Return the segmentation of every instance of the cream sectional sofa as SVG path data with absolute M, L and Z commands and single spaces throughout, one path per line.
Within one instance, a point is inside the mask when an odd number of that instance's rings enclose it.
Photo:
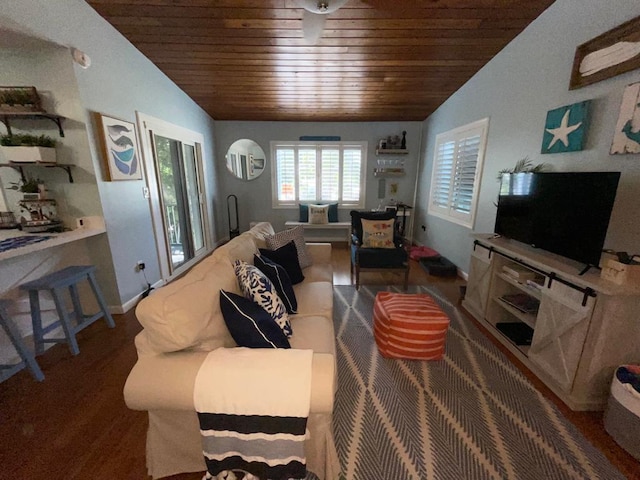
M 219 248 L 182 277 L 161 288 L 139 303 L 135 314 L 144 328 L 135 339 L 138 359 L 125 384 L 124 397 L 129 409 L 148 411 L 149 422 L 146 451 L 148 472 L 154 479 L 185 472 L 205 471 L 198 420 L 193 403 L 193 392 L 196 374 L 208 352 L 214 349 L 236 347 L 220 313 L 219 296 L 220 289 L 241 294 L 232 265 L 233 260 L 238 259 L 251 263 L 258 248 L 266 248 L 265 236 L 274 233 L 271 224 L 263 222 Z M 303 270 L 305 281 L 294 286 L 299 313 L 290 316 L 293 332 L 290 341 L 292 348 L 313 349 L 311 400 L 308 428 L 310 434 L 305 443 L 307 467 L 322 479 L 338 479 L 339 467 L 331 427 L 334 393 L 336 384 L 335 339 L 332 317 L 333 309 L 331 244 L 306 244 L 314 264 Z

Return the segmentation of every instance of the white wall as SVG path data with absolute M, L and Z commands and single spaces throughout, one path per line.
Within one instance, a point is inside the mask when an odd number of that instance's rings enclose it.
M 340 136 L 342 141 L 368 141 L 368 153 L 366 179 L 366 208 L 374 208 L 378 206 L 378 179 L 374 177 L 373 170 L 376 165 L 375 150 L 379 140 L 390 135 L 401 135 L 402 130 L 406 131 L 407 148 L 410 152 L 405 158 L 405 167 L 407 174 L 403 177 L 387 178 L 386 183 L 386 199 L 392 198 L 389 192 L 391 182 L 398 182 L 398 192 L 395 199 L 413 206 L 416 175 L 421 139 L 421 122 L 264 122 L 215 121 L 216 139 L 216 165 L 220 180 L 220 187 L 217 206 L 219 231 L 228 233 L 228 219 L 226 203 L 227 194 L 235 194 L 238 199 L 241 232 L 247 230 L 251 221 L 267 220 L 272 222 L 276 230 L 284 228 L 284 221 L 298 219 L 298 208 L 272 209 L 270 141 L 298 141 L 300 136 Z M 266 154 L 265 171 L 258 178 L 248 181 L 235 178 L 227 169 L 225 163 L 225 156 L 228 149 L 235 141 L 242 138 L 252 139 L 260 145 Z M 349 209 L 339 209 L 339 221 L 350 221 Z
M 216 171 L 213 167 L 214 140 L 213 135 L 213 120 L 87 4 L 81 0 L 22 0 L 18 2 L 5 2 L 0 16 L 0 26 L 8 26 L 54 42 L 63 46 L 78 48 L 88 54 L 93 62 L 87 71 L 74 64 L 73 68 L 78 85 L 79 101 L 83 108 L 82 122 L 86 125 L 88 136 L 87 158 L 91 159 L 108 232 L 108 248 L 98 252 L 106 264 L 112 263 L 115 277 L 105 289 L 109 304 L 122 305 L 140 293 L 146 285 L 141 275 L 134 270 L 137 260 L 143 260 L 147 265 L 146 275 L 150 282 L 155 282 L 160 276 L 148 202 L 142 195 L 143 181 L 107 182 L 104 172 L 104 167 L 91 112 L 102 112 L 135 123 L 135 112 L 139 111 L 201 133 L 205 136 L 204 160 L 209 166 L 210 177 L 206 179 L 209 196 L 206 201 L 212 205 L 216 186 Z M 213 238 L 219 237 L 214 231 Z
M 640 71 L 636 70 L 577 90 L 569 91 L 568 86 L 576 47 L 593 38 L 640 14 L 640 2 L 624 0 L 558 0 L 476 75 L 424 122 L 424 144 L 418 194 L 420 208 L 415 226 L 416 241 L 432 247 L 451 260 L 463 271 L 467 271 L 472 242 L 469 236 L 470 230 L 427 214 L 427 201 L 432 168 L 434 143 L 437 134 L 485 117 L 490 117 L 489 135 L 480 192 L 480 200 L 474 230 L 478 232 L 493 232 L 496 209 L 494 204 L 498 192 L 497 171 L 513 167 L 517 160 L 527 156 L 535 163 L 549 162 L 555 171 L 622 171 L 605 247 L 633 252 L 640 252 L 640 224 L 637 213 L 640 206 L 640 155 L 608 155 L 624 88 L 628 84 L 640 81 Z M 579 152 L 540 155 L 544 125 L 548 109 L 592 99 L 591 122 L 585 150 Z M 427 225 L 426 233 L 419 228 L 422 224 Z

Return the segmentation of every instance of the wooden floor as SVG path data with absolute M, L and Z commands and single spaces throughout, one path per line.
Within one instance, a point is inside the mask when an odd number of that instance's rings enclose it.
M 62 344 L 55 346 L 38 359 L 46 378 L 42 383 L 35 382 L 25 370 L 0 384 L 0 479 L 63 480 L 146 480 L 145 456 L 146 413 L 128 410 L 121 396 L 124 382 L 136 359 L 133 338 L 141 328 L 131 313 L 115 316 L 116 328 L 111 331 L 100 321 L 79 333 L 80 354 L 74 358 Z M 554 401 L 565 415 L 631 480 L 640 479 L 640 463 L 616 445 L 603 429 L 601 412 L 572 412 L 520 364 L 522 370 L 543 393 Z M 455 304 L 459 299 L 459 286 L 465 283 L 460 279 L 444 279 L 428 276 L 417 263 L 412 262 L 410 284 L 435 284 Z M 333 244 L 334 284 L 350 284 L 349 256 L 344 244 Z M 401 277 L 375 274 L 362 274 L 362 284 L 378 284 L 401 283 Z M 201 480 L 202 474 L 187 474 L 170 477 L 174 480 Z M 520 363 L 496 341 L 499 348 L 517 364 Z

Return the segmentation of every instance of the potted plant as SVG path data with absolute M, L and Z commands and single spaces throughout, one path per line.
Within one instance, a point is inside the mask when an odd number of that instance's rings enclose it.
M 38 178 L 29 177 L 19 182 L 11 182 L 9 188 L 12 190 L 17 190 L 23 193 L 24 200 L 35 200 L 44 199 L 46 195 L 46 191 L 44 181 Z
M 14 162 L 25 162 L 32 163 L 36 162 L 43 163 L 56 163 L 56 141 L 50 137 L 45 135 L 14 134 L 12 135 L 2 135 L 0 138 L 0 144 L 4 157 L 8 160 Z
M 23 87 L 0 87 L 0 111 L 5 113 L 22 112 L 37 112 L 42 110 L 39 96 L 35 87 L 25 86 Z

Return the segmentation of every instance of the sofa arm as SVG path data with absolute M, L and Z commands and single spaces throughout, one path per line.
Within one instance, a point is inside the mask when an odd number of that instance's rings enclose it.
M 307 249 L 312 258 L 313 264 L 331 264 L 331 243 L 306 243 Z
M 124 396 L 127 406 L 134 410 L 194 410 L 193 395 L 196 376 L 201 365 L 209 352 L 188 351 L 141 357 L 130 372 L 124 387 Z M 330 413 L 333 409 L 335 374 L 335 362 L 332 354 L 314 353 L 312 363 L 311 400 L 310 409 L 311 413 Z

